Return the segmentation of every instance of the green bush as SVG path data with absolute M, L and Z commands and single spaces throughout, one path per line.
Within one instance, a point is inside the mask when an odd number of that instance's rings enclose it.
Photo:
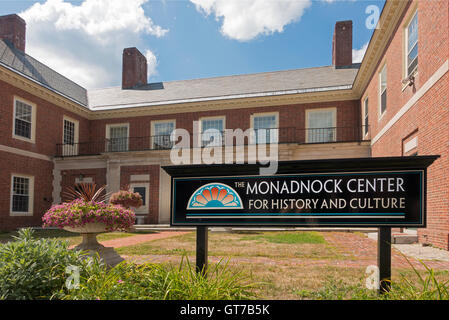
M 66 267 L 71 266 L 77 266 L 82 269 L 88 260 L 83 260 L 83 256 L 80 252 L 68 249 L 68 242 L 64 242 L 56 239 L 34 239 L 33 236 L 34 231 L 30 229 L 21 229 L 14 241 L 3 244 L 0 244 L 0 299 L 7 299 L 21 300 L 26 299 L 52 299 L 55 292 L 59 292 L 64 286 L 67 278 L 70 274 L 66 274 Z
M 253 297 L 251 291 L 252 285 L 247 283 L 240 274 L 230 270 L 227 264 L 219 263 L 208 268 L 206 277 L 201 273 L 197 273 L 188 261 L 184 264 L 183 260 L 179 266 L 150 264 L 137 265 L 124 262 L 109 270 L 95 262 L 89 265 L 87 275 L 81 278 L 79 289 L 69 291 L 62 299 L 77 299 L 116 300 L 129 299 L 138 300 L 142 299 L 171 300 L 217 300 L 248 299 Z

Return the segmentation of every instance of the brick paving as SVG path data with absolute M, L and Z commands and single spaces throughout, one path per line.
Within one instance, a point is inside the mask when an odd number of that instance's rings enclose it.
M 344 267 L 365 268 L 370 265 L 377 265 L 377 242 L 363 235 L 349 232 L 322 232 L 322 234 L 330 246 L 334 247 L 342 257 L 347 257 L 347 259 L 324 259 L 320 260 L 312 259 L 288 258 L 282 259 L 274 259 L 266 257 L 233 257 L 230 259 L 232 263 L 260 263 L 268 265 L 274 265 L 278 264 L 289 265 L 316 266 L 325 266 Z M 106 246 L 121 247 L 173 236 L 189 233 L 187 232 L 162 232 L 155 234 L 139 235 L 125 238 L 101 242 Z M 411 268 L 410 263 L 416 268 L 421 270 L 425 268 L 416 258 L 408 256 L 409 263 L 401 252 L 392 247 L 392 267 L 395 268 L 407 269 Z M 141 255 L 139 256 L 122 256 L 126 259 L 138 263 L 143 263 L 180 262 L 181 256 L 154 255 Z M 449 261 L 429 260 L 422 260 L 427 266 L 436 270 L 449 270 Z M 222 257 L 209 257 L 210 262 L 218 262 Z M 188 257 L 191 262 L 195 261 L 195 257 Z

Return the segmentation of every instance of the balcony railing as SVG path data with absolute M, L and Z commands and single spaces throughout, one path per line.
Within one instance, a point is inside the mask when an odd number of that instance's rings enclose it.
M 224 132 L 210 132 L 204 133 L 200 136 L 190 136 L 190 146 L 212 147 L 217 146 L 258 144 L 269 143 L 277 143 L 281 144 L 285 143 L 308 144 L 327 143 L 358 142 L 370 139 L 368 130 L 363 126 L 357 127 L 339 127 L 317 128 L 293 128 L 289 127 L 285 128 L 255 129 L 249 134 L 239 136 L 236 130 L 233 136 L 226 136 Z M 57 144 L 56 157 L 66 157 L 96 155 L 104 153 L 113 152 L 143 151 L 150 150 L 167 150 L 172 148 L 176 143 L 172 142 L 169 135 L 160 135 L 156 136 L 134 137 L 110 139 L 69 144 Z

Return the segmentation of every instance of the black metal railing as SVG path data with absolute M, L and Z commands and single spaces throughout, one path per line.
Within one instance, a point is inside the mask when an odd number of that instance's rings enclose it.
M 190 146 L 212 147 L 217 146 L 258 144 L 275 143 L 285 143 L 308 144 L 326 143 L 357 142 L 370 139 L 369 132 L 364 126 L 358 126 L 356 127 L 339 127 L 317 128 L 295 128 L 291 127 L 247 130 L 237 130 L 206 132 L 199 135 L 192 135 L 190 138 Z M 174 142 L 170 140 L 170 135 L 157 135 L 159 136 L 134 137 L 107 139 L 99 141 L 93 141 L 70 144 L 58 144 L 56 147 L 56 157 L 66 157 L 96 155 L 111 152 L 121 152 L 155 150 L 167 150 L 173 148 L 178 141 Z

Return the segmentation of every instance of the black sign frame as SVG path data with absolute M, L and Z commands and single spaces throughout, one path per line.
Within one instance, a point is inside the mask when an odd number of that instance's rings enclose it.
M 182 181 L 200 182 L 224 179 L 245 179 L 249 176 L 253 178 L 258 177 L 261 166 L 256 164 L 193 165 L 173 166 L 166 166 L 162 167 L 171 177 L 171 198 L 170 209 L 171 213 L 170 226 L 214 226 L 275 227 L 284 226 L 307 227 L 410 227 L 421 228 L 426 227 L 426 201 L 427 167 L 436 160 L 439 156 L 416 156 L 414 157 L 388 157 L 366 158 L 310 160 L 286 161 L 279 161 L 277 173 L 272 178 L 291 176 L 320 176 L 329 175 L 333 176 L 353 174 L 391 174 L 396 175 L 413 173 L 420 175 L 420 216 L 418 220 L 408 221 L 404 220 L 397 222 L 397 220 L 383 218 L 359 221 L 352 221 L 347 218 L 338 222 L 324 218 L 320 220 L 310 218 L 301 220 L 285 219 L 264 220 L 259 217 L 251 219 L 233 219 L 229 220 L 206 217 L 186 220 L 187 211 L 183 209 L 177 211 L 175 199 L 179 197 L 179 191 L 175 187 Z M 191 194 L 191 188 L 187 193 Z M 182 211 L 181 215 L 178 211 Z

